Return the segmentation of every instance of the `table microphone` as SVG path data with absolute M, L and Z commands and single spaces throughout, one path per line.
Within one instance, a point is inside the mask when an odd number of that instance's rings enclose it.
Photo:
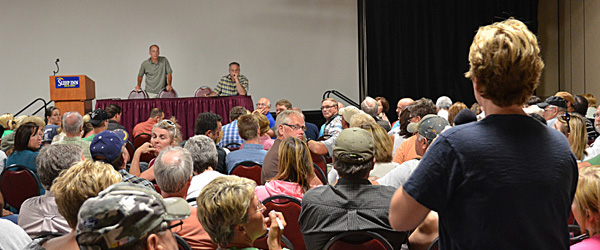
M 59 64 L 59 58 L 57 58 L 55 62 L 57 69 L 58 70 L 54 71 L 53 70 L 54 76 L 59 72 L 59 67 L 58 62 Z

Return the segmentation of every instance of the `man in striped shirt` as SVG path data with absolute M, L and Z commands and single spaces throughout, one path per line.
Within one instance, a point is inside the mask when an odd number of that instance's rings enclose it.
M 240 64 L 236 62 L 231 62 L 229 65 L 229 74 L 222 77 L 216 87 L 214 91 L 206 96 L 225 96 L 246 95 L 248 90 L 249 83 L 247 78 L 243 75 L 240 75 Z

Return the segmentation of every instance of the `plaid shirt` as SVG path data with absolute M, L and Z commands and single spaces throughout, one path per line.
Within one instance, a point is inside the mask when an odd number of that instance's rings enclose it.
M 234 121 L 230 123 L 223 126 L 222 129 L 223 133 L 223 137 L 219 143 L 217 145 L 224 148 L 227 144 L 232 143 L 239 143 L 241 146 L 244 142 L 244 140 L 239 136 L 239 132 L 237 124 L 237 120 L 234 120 Z
M 124 169 L 121 169 L 117 171 L 122 175 L 122 181 L 140 185 L 143 186 L 145 186 L 152 189 L 153 190 L 155 190 L 154 185 L 149 181 L 143 178 L 138 177 L 130 174 Z
M 233 96 L 238 95 L 238 93 L 236 87 L 236 83 L 231 79 L 230 75 L 226 75 L 221 78 L 214 91 L 219 95 L 217 96 Z M 245 90 L 247 93 L 248 89 L 249 83 L 247 78 L 243 75 L 239 75 L 238 78 L 242 86 Z

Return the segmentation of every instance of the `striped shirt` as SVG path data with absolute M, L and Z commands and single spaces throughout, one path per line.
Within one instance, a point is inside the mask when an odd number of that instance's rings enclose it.
M 221 78 L 215 89 L 215 91 L 218 95 L 219 96 L 233 96 L 238 95 L 238 93 L 236 87 L 236 82 L 232 80 L 230 75 L 226 75 Z M 243 75 L 239 75 L 238 78 L 242 86 L 247 93 L 248 89 L 249 83 L 247 78 Z

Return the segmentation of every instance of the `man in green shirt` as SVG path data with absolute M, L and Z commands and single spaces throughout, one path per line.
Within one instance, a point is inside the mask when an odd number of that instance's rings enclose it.
M 141 88 L 141 83 L 144 75 L 146 75 L 146 81 L 145 91 L 153 98 L 157 97 L 160 91 L 164 89 L 167 91 L 172 91 L 172 70 L 168 60 L 164 57 L 159 56 L 159 46 L 155 44 L 150 46 L 149 50 L 150 58 L 142 62 L 138 75 L 137 82 L 135 89 L 138 92 Z
M 71 111 L 63 114 L 62 121 L 63 129 L 65 133 L 65 137 L 61 140 L 55 142 L 52 144 L 73 144 L 81 147 L 83 155 L 86 159 L 92 159 L 90 151 L 90 141 L 84 141 L 81 137 L 82 132 L 83 128 L 83 121 L 82 116 L 77 112 Z

